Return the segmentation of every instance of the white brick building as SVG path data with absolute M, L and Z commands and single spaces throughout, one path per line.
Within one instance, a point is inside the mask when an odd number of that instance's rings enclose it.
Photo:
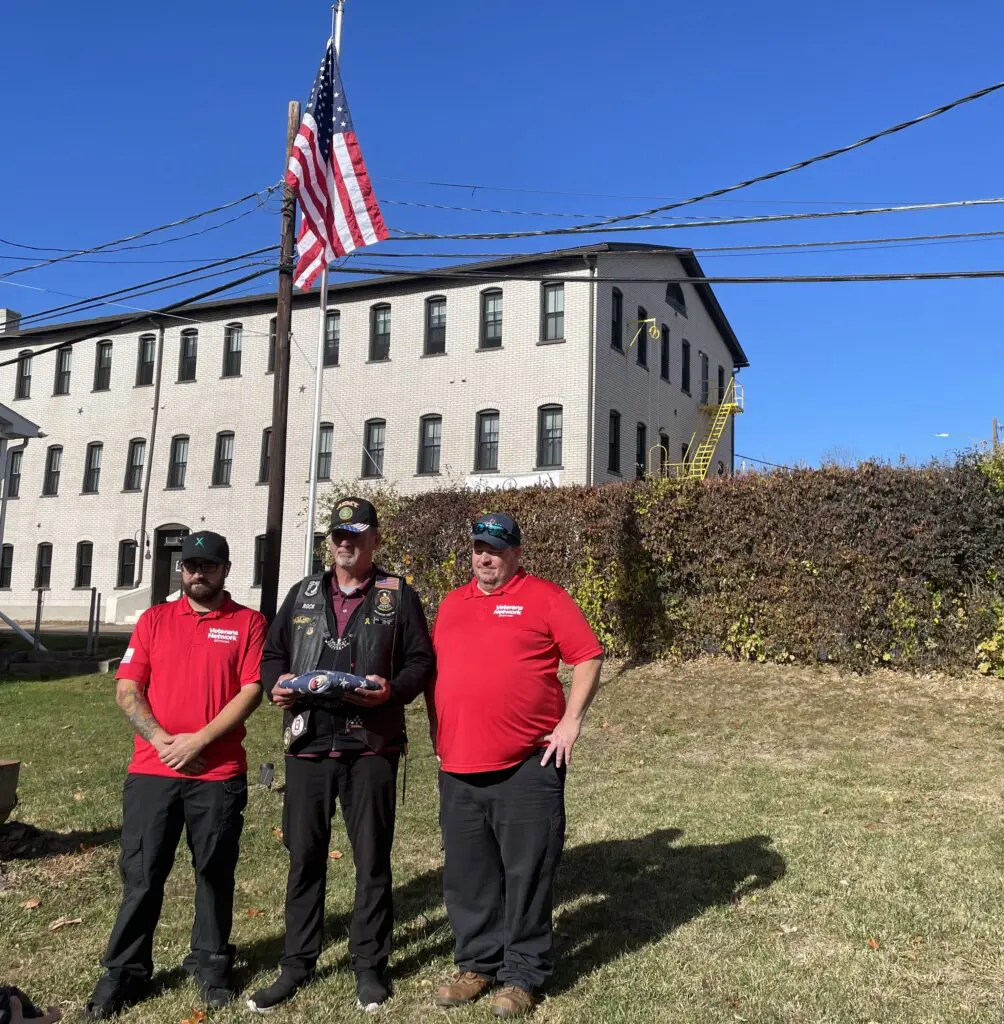
M 329 333 L 322 408 L 321 478 L 352 481 L 378 473 L 407 493 L 451 482 L 477 486 L 521 486 L 545 477 L 556 483 L 602 483 L 635 475 L 637 453 L 658 473 L 661 442 L 676 463 L 696 432 L 699 441 L 708 428 L 707 405 L 747 360 L 709 286 L 666 281 L 704 275 L 691 252 L 633 244 L 603 244 L 413 275 L 348 281 L 329 288 Z M 34 616 L 36 586 L 45 588 L 45 619 L 87 619 L 91 585 L 101 590 L 104 620 L 124 622 L 178 588 L 177 545 L 186 530 L 215 529 L 229 537 L 233 562 L 229 588 L 235 599 L 257 607 L 267 500 L 267 434 L 272 412 L 271 333 L 275 312 L 275 293 L 202 303 L 49 353 L 39 351 L 114 324 L 116 317 L 19 330 L 16 314 L 0 310 L 0 360 L 21 356 L 19 364 L 0 368 L 0 399 L 41 427 L 45 436 L 10 457 L 6 473 L 7 523 L 0 563 L 0 609 L 20 618 Z M 293 304 L 286 489 L 280 594 L 300 576 L 303 560 L 318 310 L 316 293 L 296 293 Z M 722 438 L 712 471 L 732 472 L 732 430 Z M 638 319 L 653 319 L 660 337 L 635 339 Z

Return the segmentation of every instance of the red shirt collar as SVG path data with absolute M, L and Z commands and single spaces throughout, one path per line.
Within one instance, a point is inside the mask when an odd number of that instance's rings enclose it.
M 201 615 L 192 608 L 187 595 L 183 594 L 177 601 L 179 607 L 178 614 L 207 619 L 223 618 L 233 615 L 237 607 L 231 598 L 228 592 L 224 592 L 224 601 L 217 610 Z
M 480 589 L 476 576 L 472 577 L 465 594 L 465 599 L 478 598 L 498 597 L 516 592 L 524 583 L 528 575 L 525 569 L 520 568 L 502 587 L 488 595 Z

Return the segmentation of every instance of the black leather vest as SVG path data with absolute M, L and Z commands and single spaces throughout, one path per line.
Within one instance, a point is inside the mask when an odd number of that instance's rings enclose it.
M 296 676 L 324 666 L 361 675 L 373 674 L 392 679 L 403 579 L 377 570 L 373 582 L 340 638 L 329 629 L 328 606 L 331 595 L 324 590 L 324 574 L 311 575 L 301 582 L 292 610 L 291 631 L 290 670 Z M 375 751 L 405 740 L 403 705 L 393 699 L 370 710 L 323 698 L 313 698 L 284 713 L 284 746 L 288 754 L 325 754 L 336 747 L 336 734 L 348 722 L 365 747 Z M 326 646 L 335 656 L 325 658 Z M 328 574 L 332 586 L 336 585 L 332 574 Z

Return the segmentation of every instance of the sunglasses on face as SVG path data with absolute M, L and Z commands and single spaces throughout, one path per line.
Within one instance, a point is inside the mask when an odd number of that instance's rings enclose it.
M 211 575 L 221 568 L 219 564 L 214 562 L 186 560 L 182 564 L 183 570 L 189 575 L 201 574 L 202 575 Z
M 472 531 L 473 535 L 476 536 L 486 533 L 493 537 L 499 538 L 511 544 L 516 544 L 516 538 L 504 527 L 499 524 L 478 522 L 473 524 Z

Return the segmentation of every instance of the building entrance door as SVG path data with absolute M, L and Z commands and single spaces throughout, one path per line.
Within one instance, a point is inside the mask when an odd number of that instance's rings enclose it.
M 169 595 L 181 590 L 181 548 L 184 538 L 190 531 L 187 527 L 177 524 L 168 524 L 155 531 L 155 548 L 151 600 L 152 604 L 164 603 Z

